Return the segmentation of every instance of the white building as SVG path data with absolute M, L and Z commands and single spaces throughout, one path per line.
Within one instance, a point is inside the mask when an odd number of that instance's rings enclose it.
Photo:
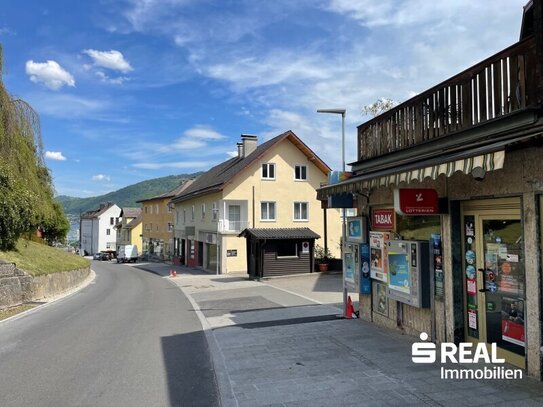
M 99 209 L 89 211 L 81 215 L 80 240 L 80 246 L 81 250 L 89 255 L 102 251 L 116 251 L 116 232 L 114 228 L 120 218 L 121 212 L 121 208 L 111 202 L 106 204 L 101 204 Z

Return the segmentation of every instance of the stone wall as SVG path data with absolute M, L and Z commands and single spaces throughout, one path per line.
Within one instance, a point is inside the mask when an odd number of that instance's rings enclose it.
M 35 301 L 54 296 L 73 288 L 82 283 L 88 276 L 90 272 L 90 268 L 86 268 L 67 272 L 62 272 L 39 276 L 34 277 L 23 271 L 16 268 L 16 264 L 10 263 L 0 262 L 0 309 L 4 309 L 15 306 L 31 301 Z

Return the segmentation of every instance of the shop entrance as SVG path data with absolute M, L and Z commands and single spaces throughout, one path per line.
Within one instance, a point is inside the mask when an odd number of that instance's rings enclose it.
M 505 358 L 506 362 L 525 368 L 525 283 L 523 227 L 521 220 L 521 203 L 519 197 L 506 199 L 465 202 L 462 207 L 463 231 L 463 276 L 465 302 L 466 306 L 465 313 L 466 340 L 475 343 L 497 343 L 498 357 Z

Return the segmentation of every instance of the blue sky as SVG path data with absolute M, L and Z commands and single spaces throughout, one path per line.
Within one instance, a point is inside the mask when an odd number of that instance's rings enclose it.
M 334 169 L 341 168 L 341 116 L 315 113 L 317 108 L 346 108 L 346 162 L 356 161 L 356 126 L 369 119 L 361 114 L 361 108 L 382 97 L 404 101 L 518 40 L 524 0 L 435 0 L 370 1 L 362 0 L 244 0 L 106 0 L 84 1 L 62 0 L 4 0 L 0 9 L 0 38 L 4 57 L 3 80 L 10 93 L 29 102 L 40 115 L 46 162 L 52 172 L 57 193 L 81 197 L 99 195 L 144 180 L 172 174 L 202 171 L 230 157 L 242 133 L 256 134 L 260 142 L 291 129 Z

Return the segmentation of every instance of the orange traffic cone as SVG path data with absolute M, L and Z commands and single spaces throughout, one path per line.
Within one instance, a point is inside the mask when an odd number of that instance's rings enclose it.
M 346 311 L 345 318 L 348 319 L 352 319 L 352 314 L 353 310 L 352 301 L 350 296 L 348 296 L 346 307 Z

